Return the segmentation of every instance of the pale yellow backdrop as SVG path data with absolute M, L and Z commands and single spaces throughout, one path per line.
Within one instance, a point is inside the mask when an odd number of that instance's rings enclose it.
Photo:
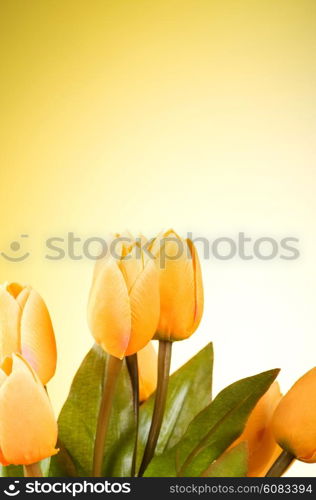
M 286 391 L 296 378 L 315 364 L 316 341 L 315 190 L 316 2 L 312 0 L 93 0 L 35 1 L 2 0 L 0 6 L 1 68 L 0 89 L 1 110 L 0 189 L 1 216 L 0 249 L 13 258 L 29 250 L 30 258 L 15 264 L 0 256 L 0 281 L 13 280 L 34 284 L 49 305 L 56 331 L 59 352 L 58 371 L 49 388 L 57 412 L 65 398 L 76 367 L 92 342 L 86 323 L 86 304 L 93 263 L 87 259 L 54 261 L 45 260 L 45 239 L 54 236 L 64 237 L 70 230 L 82 238 L 127 229 L 151 233 L 172 226 L 182 233 L 189 231 L 213 239 L 219 236 L 235 237 L 240 230 L 251 236 L 298 237 L 301 257 L 294 261 L 251 261 L 210 259 L 203 262 L 205 286 L 205 313 L 199 332 L 174 348 L 174 369 L 210 340 L 215 342 L 215 392 L 231 381 L 269 368 L 282 367 L 280 383 Z M 295 464 L 289 475 L 316 475 L 316 465 Z M 10 249 L 10 242 L 18 240 L 22 246 L 20 252 Z

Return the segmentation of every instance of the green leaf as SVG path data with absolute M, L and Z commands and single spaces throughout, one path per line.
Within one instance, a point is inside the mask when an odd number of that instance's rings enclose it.
M 202 477 L 243 477 L 247 476 L 248 468 L 248 452 L 247 445 L 244 441 L 236 446 L 227 451 L 208 467 L 208 468 L 202 475 Z
M 100 347 L 95 345 L 89 352 L 83 361 L 73 381 L 68 398 L 61 412 L 58 422 L 61 453 L 51 458 L 50 476 L 91 476 L 96 428 L 103 386 L 104 378 L 108 357 Z M 133 441 L 126 438 L 134 431 L 134 420 L 132 404 L 132 392 L 130 380 L 125 362 L 118 380 L 112 408 L 105 446 L 106 450 L 102 471 L 102 475 L 110 477 L 129 476 L 130 474 L 133 449 Z
M 22 466 L 18 466 L 10 465 L 8 466 L 0 466 L 0 477 L 24 477 L 23 468 Z
M 216 397 L 214 401 L 198 414 L 190 424 L 183 438 L 176 446 L 159 456 L 154 457 L 145 474 L 147 476 L 185 476 L 198 477 L 205 470 L 212 461 L 216 460 L 242 432 L 250 412 L 260 398 L 267 390 L 280 370 L 272 370 L 254 376 L 243 379 L 227 387 Z
M 161 454 L 165 451 L 173 447 L 182 437 L 187 429 L 189 424 L 196 415 L 211 402 L 212 384 L 213 354 L 212 344 L 209 344 L 204 348 L 173 374 L 169 377 L 168 394 L 164 418 L 156 450 L 156 454 Z M 140 463 L 150 427 L 155 395 L 154 393 L 140 408 L 140 423 L 138 453 L 138 462 Z
M 73 460 L 65 446 L 58 437 L 57 446 L 58 450 L 59 448 L 59 453 L 51 458 L 51 461 L 48 475 L 51 477 L 75 477 L 79 474 L 77 474 L 76 466 Z
M 49 475 L 49 471 L 50 467 L 51 457 L 47 457 L 49 458 L 44 459 L 40 462 L 41 472 L 42 470 L 43 477 L 47 477 Z
M 12 465 L 6 466 L 1 466 L 0 464 L 0 477 L 24 477 L 24 475 L 23 466 L 19 465 L 19 466 Z M 43 459 L 40 463 L 41 469 L 44 477 L 48 475 L 49 464 L 50 462 L 50 457 L 46 459 Z

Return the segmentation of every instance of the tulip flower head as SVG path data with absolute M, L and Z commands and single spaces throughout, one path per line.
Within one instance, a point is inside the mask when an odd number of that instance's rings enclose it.
M 100 259 L 96 264 L 95 271 L 88 304 L 88 320 L 91 331 L 96 341 L 105 351 L 114 356 L 121 359 L 125 356 L 134 354 L 144 347 L 152 338 L 156 330 L 159 317 L 159 274 L 154 260 L 146 257 L 140 245 L 134 242 L 128 244 L 116 241 L 115 248 L 110 244 L 111 249 L 104 258 Z
M 14 354 L 5 358 L 0 367 L 0 464 L 5 465 L 30 465 L 59 452 L 55 447 L 57 440 L 57 424 L 46 392 L 40 380 L 29 364 L 18 354 Z
M 169 230 L 156 238 L 152 244 L 151 251 L 157 260 L 160 274 L 160 317 L 157 332 L 154 338 L 159 340 L 174 341 L 186 339 L 194 333 L 200 322 L 203 311 L 203 289 L 201 271 L 198 255 L 192 240 L 180 238 L 173 230 Z
M 280 454 L 282 450 L 277 444 L 274 438 L 271 427 L 271 422 L 274 411 L 282 396 L 278 383 L 274 382 L 269 389 L 260 399 L 254 408 L 249 417 L 244 430 L 240 437 L 230 446 L 232 447 L 242 442 L 247 442 L 249 459 L 248 468 L 248 477 L 263 477 Z
M 16 283 L 9 283 L 0 286 L 0 357 L 1 359 L 15 352 L 20 353 L 27 360 L 37 373 L 44 385 L 51 379 L 55 372 L 57 355 L 55 337 L 49 313 L 45 304 L 41 297 L 35 290 L 28 286 L 24 287 Z
M 277 407 L 272 420 L 272 427 L 275 438 L 281 447 L 293 455 L 299 460 L 310 463 L 316 463 L 316 366 L 297 381 L 282 399 Z

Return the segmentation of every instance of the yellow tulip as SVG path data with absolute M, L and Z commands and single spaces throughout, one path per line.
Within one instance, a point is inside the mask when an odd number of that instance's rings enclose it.
M 59 452 L 55 447 L 57 440 L 57 424 L 46 392 L 40 380 L 29 364 L 19 354 L 14 354 L 5 358 L 0 367 L 0 464 L 5 465 L 30 465 Z
M 248 477 L 263 477 L 280 454 L 282 450 L 277 444 L 274 438 L 271 427 L 271 422 L 274 411 L 282 396 L 277 382 L 274 382 L 269 389 L 260 399 L 249 416 L 245 429 L 241 435 L 231 446 L 232 447 L 242 442 L 247 442 L 248 446 L 249 461 L 248 466 Z
M 118 243 L 108 254 L 97 262 L 90 294 L 88 308 L 88 320 L 91 331 L 97 343 L 101 345 L 104 350 L 115 357 L 121 359 L 125 356 L 134 354 L 144 347 L 152 338 L 155 332 L 159 316 L 159 288 L 158 283 L 159 275 L 155 261 L 147 257 L 137 243 L 127 244 Z
M 151 247 L 151 251 L 156 257 L 159 264 L 160 278 L 160 317 L 157 332 L 154 338 L 159 340 L 174 341 L 185 339 L 191 336 L 197 328 L 200 322 L 203 311 L 203 289 L 201 272 L 199 260 L 196 250 L 192 241 L 188 239 L 181 239 L 172 229 L 155 239 Z
M 281 447 L 301 461 L 312 463 L 316 463 L 316 366 L 299 379 L 282 399 L 275 411 L 272 422 L 272 426 L 275 438 Z
M 51 321 L 46 305 L 40 296 L 35 290 L 28 286 L 24 287 L 16 283 L 4 284 L 0 286 L 0 355 L 1 359 L 15 352 L 22 354 L 25 359 L 29 362 L 36 372 L 44 385 L 51 379 L 55 372 L 57 356 L 55 338 Z
M 152 393 L 156 390 L 157 382 L 157 354 L 154 348 L 152 343 L 150 342 L 142 349 L 138 353 L 139 388 L 139 396 L 140 402 L 147 400 Z

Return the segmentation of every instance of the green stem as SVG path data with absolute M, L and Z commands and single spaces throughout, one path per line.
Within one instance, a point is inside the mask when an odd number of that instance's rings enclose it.
M 25 477 L 43 477 L 41 469 L 39 462 L 34 463 L 29 465 L 23 465 L 24 478 Z
M 123 360 L 122 360 L 110 355 L 108 357 L 107 367 L 105 371 L 105 376 L 102 395 L 102 398 L 98 417 L 94 449 L 93 468 L 93 477 L 101 477 L 105 442 L 110 416 L 111 409 L 117 381 L 122 365 Z
M 267 473 L 265 477 L 281 477 L 286 471 L 291 464 L 295 459 L 294 455 L 284 450 L 279 456 Z
M 135 439 L 133 455 L 132 463 L 131 468 L 131 477 L 135 476 L 136 469 L 137 449 L 138 444 L 139 422 L 139 385 L 138 364 L 137 353 L 126 357 L 126 361 L 132 385 L 133 395 L 133 406 L 135 422 Z
M 162 423 L 166 403 L 170 366 L 171 359 L 172 343 L 168 341 L 164 341 L 160 340 L 159 343 L 158 366 L 158 375 L 157 388 L 151 425 L 139 473 L 139 477 L 143 476 L 146 469 L 151 460 L 154 455 Z

